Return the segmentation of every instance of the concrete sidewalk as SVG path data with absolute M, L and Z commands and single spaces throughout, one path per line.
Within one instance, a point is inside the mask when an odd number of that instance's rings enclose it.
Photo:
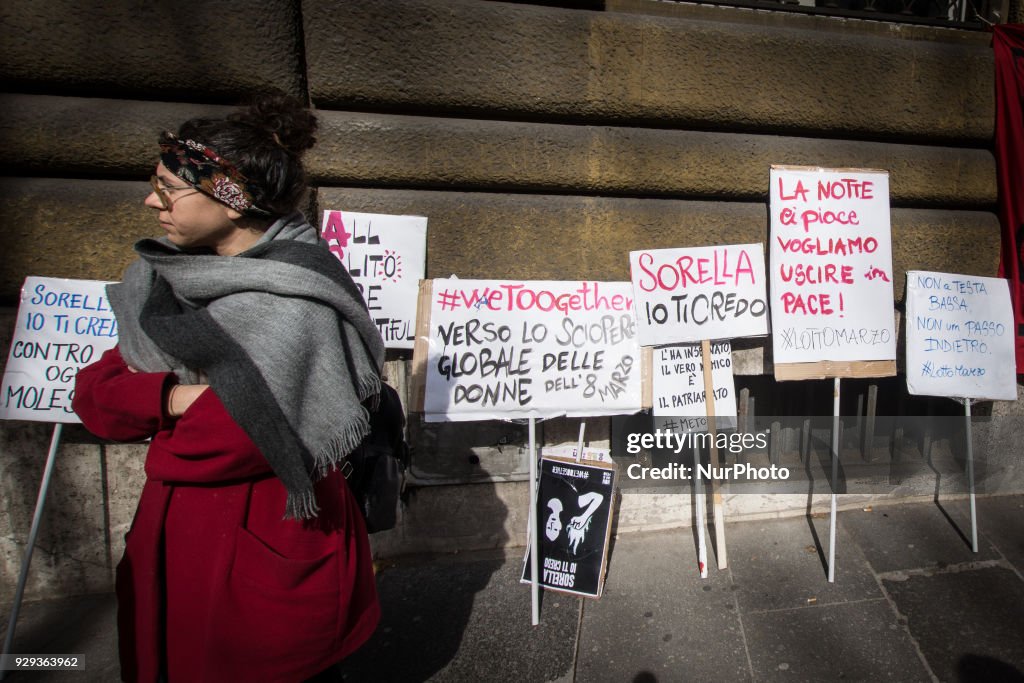
M 384 568 L 378 578 L 385 617 L 372 641 L 344 664 L 344 679 L 350 683 L 394 681 L 665 681 L 1024 681 L 1024 495 L 978 499 L 980 553 L 972 553 L 966 540 L 970 527 L 966 501 L 881 506 L 839 513 L 836 582 L 829 585 L 821 553 L 827 552 L 828 520 L 823 517 L 741 522 L 725 527 L 731 567 L 723 572 L 711 567 L 708 580 L 698 578 L 694 537 L 690 528 L 622 536 L 613 542 L 605 592 L 600 601 L 542 592 L 541 625 L 530 626 L 530 588 L 518 583 L 522 551 L 409 559 Z M 85 672 L 8 673 L 10 681 L 116 681 L 117 677 L 114 599 L 108 595 L 25 605 L 14 650 L 21 653 L 82 653 L 88 665 Z

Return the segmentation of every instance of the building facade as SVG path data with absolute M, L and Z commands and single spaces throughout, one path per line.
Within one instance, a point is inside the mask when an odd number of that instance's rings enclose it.
M 534 4 L 463 0 L 272 0 L 176 3 L 17 1 L 0 6 L 1 121 L 0 236 L 3 334 L 9 336 L 20 286 L 27 275 L 116 280 L 132 257 L 134 240 L 160 232 L 143 202 L 154 163 L 156 134 L 196 114 L 219 111 L 271 86 L 309 100 L 320 112 L 319 143 L 306 158 L 314 186 L 309 212 L 334 209 L 428 216 L 427 277 L 626 280 L 630 249 L 767 242 L 768 169 L 773 164 L 886 169 L 890 172 L 896 309 L 902 304 L 905 271 L 917 269 L 995 276 L 999 257 L 996 172 L 993 154 L 994 94 L 991 37 L 980 30 L 648 0 Z M 526 531 L 525 428 L 507 423 L 424 425 L 413 419 L 413 490 L 400 528 L 375 540 L 379 554 L 522 544 Z M 100 444 L 81 429 L 69 429 L 61 450 L 28 596 L 107 590 L 141 484 L 144 446 Z M 13 593 L 49 436 L 46 424 L 3 423 L 0 598 Z M 773 381 L 769 341 L 737 342 L 736 360 L 745 411 L 806 413 L 820 389 L 778 387 Z M 668 497 L 653 495 L 621 510 L 620 528 L 688 524 L 689 513 Z M 898 409 L 906 403 L 898 382 L 863 383 L 851 393 Z M 579 421 L 557 419 L 541 425 L 545 443 L 575 442 Z M 615 446 L 616 421 L 589 420 L 588 442 Z M 392 352 L 388 379 L 406 389 L 409 355 Z M 1020 20 L 1021 5 L 1003 11 Z M 775 513 L 769 504 L 746 512 Z

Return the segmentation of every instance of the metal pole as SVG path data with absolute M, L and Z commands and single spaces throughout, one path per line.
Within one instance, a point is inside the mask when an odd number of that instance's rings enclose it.
M 5 660 L 10 651 L 14 637 L 18 617 L 32 557 L 45 504 L 50 480 L 62 430 L 62 423 L 55 423 L 53 431 L 50 446 L 38 495 L 23 562 L 19 577 L 3 648 L 3 656 Z M 0 669 L 0 681 L 5 677 L 5 671 Z
M 585 428 L 585 421 L 581 421 L 575 460 L 577 464 L 580 463 L 583 457 L 584 440 Z
M 969 489 L 972 552 L 977 553 L 978 551 L 975 486 L 973 460 L 973 445 L 971 415 L 971 403 L 970 399 L 964 399 L 965 411 L 967 454 L 967 469 Z
M 832 463 L 831 492 L 829 538 L 828 583 L 834 583 L 835 577 L 835 556 L 837 503 L 836 486 L 838 475 L 839 434 L 840 412 L 840 377 L 835 377 L 834 382 L 834 408 L 832 442 Z
M 530 554 L 531 560 L 531 589 L 532 625 L 536 627 L 539 623 L 539 542 L 537 530 L 536 508 L 539 485 L 537 473 L 536 424 L 535 417 L 530 417 L 528 422 L 529 442 L 530 474 L 530 500 L 529 518 L 531 546 Z

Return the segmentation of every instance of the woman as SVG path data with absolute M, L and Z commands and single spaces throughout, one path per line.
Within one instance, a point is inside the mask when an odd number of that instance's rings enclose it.
M 119 345 L 78 375 L 73 406 L 87 428 L 102 438 L 125 441 L 152 438 L 144 465 L 147 477 L 117 573 L 122 678 L 127 681 L 302 681 L 338 662 L 367 639 L 380 619 L 368 542 L 360 511 L 343 478 L 344 458 L 369 431 L 367 410 L 379 392 L 383 344 L 352 280 L 296 208 L 307 190 L 300 155 L 314 143 L 316 118 L 296 101 L 276 95 L 223 119 L 194 119 L 160 138 L 160 158 L 145 205 L 154 210 L 166 237 L 135 244 L 139 258 L 107 292 L 119 326 Z

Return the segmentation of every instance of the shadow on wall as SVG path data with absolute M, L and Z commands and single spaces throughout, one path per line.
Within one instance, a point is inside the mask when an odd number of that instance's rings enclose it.
M 112 557 L 108 530 L 111 503 L 104 452 L 79 425 L 67 424 L 63 427 L 59 450 L 56 455 L 25 589 L 24 601 L 111 591 L 112 587 Z M 0 446 L 4 455 L 0 467 L 0 517 L 5 518 L 1 527 L 5 536 L 3 545 L 4 561 L 0 567 L 0 605 L 3 609 L 5 624 L 24 562 L 28 539 L 54 427 L 52 423 L 17 421 L 0 422 Z

